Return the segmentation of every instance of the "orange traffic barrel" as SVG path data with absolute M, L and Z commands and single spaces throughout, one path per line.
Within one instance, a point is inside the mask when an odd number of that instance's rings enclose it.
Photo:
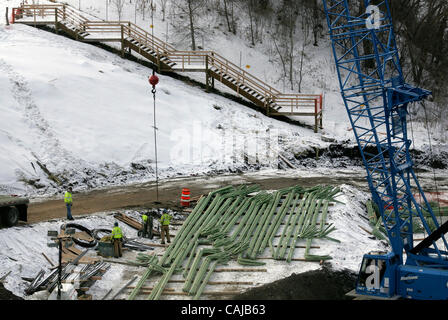
M 190 189 L 186 188 L 184 188 L 182 189 L 181 202 L 181 206 L 188 207 L 190 206 Z

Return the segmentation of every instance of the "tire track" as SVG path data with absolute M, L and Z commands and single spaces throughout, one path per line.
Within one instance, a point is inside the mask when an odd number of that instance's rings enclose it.
M 32 92 L 25 78 L 14 70 L 12 66 L 8 64 L 5 60 L 0 58 L 0 72 L 6 75 L 10 82 L 11 86 L 11 95 L 21 108 L 22 117 L 27 125 L 33 130 L 37 130 L 40 141 L 37 147 L 38 151 L 36 153 L 42 157 L 45 162 L 49 162 L 56 166 L 57 165 L 56 161 L 62 159 L 74 163 L 80 161 L 75 157 L 66 149 L 62 145 L 60 141 L 48 122 L 40 111 L 39 107 L 34 101 Z M 29 147 L 22 146 L 28 151 L 33 155 L 33 150 Z

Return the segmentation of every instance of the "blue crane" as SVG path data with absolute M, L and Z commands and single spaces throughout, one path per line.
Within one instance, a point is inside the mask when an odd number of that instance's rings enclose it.
M 390 7 L 388 0 L 363 0 L 365 12 L 353 9 L 348 0 L 323 0 L 342 97 L 353 129 L 367 174 L 368 185 L 388 236 L 392 250 L 388 253 L 374 252 L 364 255 L 355 290 L 357 295 L 369 296 L 381 299 L 403 298 L 416 299 L 448 299 L 448 255 L 445 234 L 448 230 L 448 222 L 439 223 L 419 183 L 413 168 L 413 162 L 409 151 L 412 141 L 408 138 L 407 117 L 409 104 L 421 101 L 430 96 L 431 92 L 405 83 L 397 49 Z M 414 230 L 416 223 L 421 225 L 427 235 L 424 240 L 415 245 Z M 359 1 L 352 1 L 359 5 Z

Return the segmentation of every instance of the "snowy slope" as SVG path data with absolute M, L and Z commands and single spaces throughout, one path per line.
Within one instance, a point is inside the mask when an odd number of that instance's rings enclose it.
M 134 182 L 154 178 L 154 159 L 153 102 L 147 79 L 152 71 L 98 48 L 26 26 L 16 25 L 5 26 L 5 20 L 0 18 L 0 191 L 21 194 L 47 194 L 57 192 L 61 187 L 43 171 L 48 169 L 63 186 L 71 185 L 78 189 Z M 318 135 L 308 129 L 290 125 L 267 118 L 261 114 L 216 95 L 206 93 L 201 90 L 164 76 L 158 86 L 156 111 L 159 172 L 161 177 L 207 173 L 222 170 L 249 170 L 243 158 L 247 155 L 253 167 L 266 169 L 275 165 L 276 152 L 292 155 L 317 147 L 324 148 L 330 143 L 321 140 L 321 134 L 337 141 L 353 141 L 353 135 L 340 97 L 328 39 L 320 39 L 320 47 L 307 46 L 303 92 L 324 93 L 324 129 Z M 250 66 L 249 71 L 263 80 L 287 91 L 289 86 L 282 85 L 278 64 L 273 63 L 272 56 L 263 45 L 258 44 L 253 48 L 247 46 L 246 42 L 217 28 L 212 28 L 213 32 L 204 44 L 205 49 L 213 49 L 236 63 Z M 69 0 L 69 4 L 78 7 L 99 19 L 106 18 L 104 2 Z M 174 39 L 162 18 L 159 10 L 154 15 L 154 34 L 162 39 Z M 126 3 L 122 19 L 135 21 L 148 30 L 149 16 L 144 21 L 140 13 L 134 16 L 134 6 Z M 428 142 L 426 127 L 413 123 L 415 144 L 419 147 Z M 0 8 L 17 6 L 20 0 L 0 0 Z M 204 82 L 204 74 L 188 74 L 191 78 Z M 180 49 L 188 49 L 187 44 L 178 41 L 174 44 Z M 110 5 L 108 19 L 116 19 L 113 9 Z M 312 118 L 299 118 L 303 123 L 312 123 Z M 217 23 L 216 18 L 208 17 L 210 23 Z
M 260 79 L 281 91 L 287 93 L 297 93 L 298 87 L 297 82 L 292 89 L 284 76 L 280 60 L 272 44 L 272 37 L 276 37 L 274 25 L 266 26 L 261 35 L 263 42 L 257 42 L 254 46 L 250 45 L 247 34 L 249 28 L 249 21 L 246 10 L 242 4 L 236 2 L 238 31 L 236 35 L 228 32 L 223 15 L 219 16 L 213 11 L 195 18 L 197 26 L 206 32 L 197 31 L 196 42 L 203 50 L 213 50 Z M 335 136 L 338 141 L 354 140 L 353 134 L 340 93 L 339 83 L 333 57 L 331 42 L 327 34 L 326 21 L 321 21 L 324 29 L 318 40 L 318 46 L 313 46 L 311 39 L 304 39 L 302 28 L 295 35 L 295 65 L 300 64 L 300 57 L 304 42 L 304 58 L 302 76 L 303 76 L 301 93 L 318 94 L 324 94 L 324 128 L 321 133 Z M 144 15 L 135 6 L 135 2 L 125 1 L 123 7 L 121 19 L 133 22 L 145 29 L 152 32 L 159 38 L 171 44 L 179 50 L 191 50 L 190 37 L 178 36 L 172 25 L 181 23 L 170 15 L 173 5 L 171 1 L 167 1 L 166 20 L 162 21 L 161 0 L 152 0 L 155 5 L 155 10 L 152 17 L 148 8 Z M 105 20 L 107 16 L 109 20 L 118 19 L 116 8 L 110 4 L 106 7 L 105 2 L 93 0 L 65 0 L 60 2 L 67 3 L 94 19 Z M 413 121 L 410 133 L 416 149 L 423 149 L 430 143 L 425 122 Z M 448 133 L 443 125 L 431 126 L 431 139 L 434 144 L 445 144 L 448 140 Z M 305 124 L 313 124 L 315 120 L 311 117 L 292 117 Z M 204 76 L 200 74 L 189 73 L 185 75 L 204 83 Z M 226 92 L 235 93 L 217 82 L 217 88 Z M 413 109 L 421 115 L 423 111 L 421 107 L 417 106 Z M 297 25 L 301 24 L 301 15 L 298 16 Z
M 153 165 L 147 161 L 154 162 L 153 99 L 147 79 L 151 71 L 137 64 L 122 59 L 118 56 L 95 47 L 22 25 L 0 26 L 0 84 L 1 131 L 0 184 L 2 189 L 17 192 L 26 192 L 20 180 L 26 180 L 47 191 L 48 178 L 37 162 L 43 164 L 65 184 L 96 186 L 153 176 Z M 282 149 L 308 148 L 313 142 L 317 145 L 324 143 L 312 131 L 268 118 L 259 113 L 216 95 L 210 94 L 163 75 L 157 88 L 156 108 L 158 158 L 161 175 L 191 174 L 240 166 L 244 153 L 255 155 L 266 150 L 266 138 L 276 141 L 278 135 L 284 136 Z M 272 143 L 271 152 L 274 156 L 276 146 Z M 269 161 L 265 160 L 263 164 L 269 166 Z

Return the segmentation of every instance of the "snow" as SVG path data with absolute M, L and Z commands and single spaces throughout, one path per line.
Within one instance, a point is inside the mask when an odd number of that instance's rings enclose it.
M 37 162 L 42 164 L 77 191 L 86 189 L 154 180 L 154 161 L 153 100 L 147 80 L 152 70 L 88 44 L 81 43 L 24 25 L 5 25 L 4 18 L 0 20 L 0 192 L 30 195 L 37 201 L 37 196 L 48 197 L 62 192 L 61 188 L 49 179 Z M 159 75 L 156 98 L 158 165 L 160 178 L 194 175 L 244 166 L 243 153 L 262 162 L 262 175 L 280 176 L 272 163 L 277 153 L 299 153 L 315 147 L 324 148 L 330 144 L 325 137 L 340 141 L 353 141 L 353 136 L 339 92 L 329 41 L 320 38 L 320 47 L 307 47 L 303 92 L 324 94 L 324 129 L 316 135 L 311 129 L 274 120 L 221 96 L 212 94 L 169 77 Z M 364 253 L 372 250 L 387 251 L 386 244 L 373 238 L 358 226 L 368 227 L 364 205 L 370 194 L 345 184 L 340 199 L 345 204 L 336 204 L 330 209 L 329 220 L 337 229 L 332 235 L 342 243 L 324 242 L 316 254 L 330 254 L 332 267 L 357 272 Z M 0 230 L 0 276 L 11 270 L 4 287 L 22 297 L 27 283 L 20 277 L 34 277 L 41 269 L 50 270 L 42 252 L 53 261 L 57 261 L 57 250 L 47 247 L 47 231 L 60 228 L 64 221 L 57 220 Z M 288 86 L 281 80 L 280 71 L 261 43 L 252 48 L 236 36 L 214 29 L 203 49 L 214 50 L 235 63 L 250 66 L 249 72 L 286 93 Z M 256 285 L 271 282 L 289 275 L 319 268 L 318 264 L 307 262 L 286 263 L 277 261 L 268 261 L 268 273 L 234 276 L 253 280 Z M 113 264 L 101 281 L 97 281 L 89 293 L 99 300 L 112 288 L 116 290 L 129 281 L 131 274 L 141 274 L 141 268 Z M 99 213 L 76 221 L 91 228 L 110 228 L 115 220 L 110 213 Z M 103 2 L 81 0 L 81 6 L 99 19 L 105 19 Z M 423 124 L 413 123 L 414 140 L 418 149 L 428 143 L 426 129 Z M 301 177 L 334 173 L 326 167 L 310 170 L 292 170 L 285 174 Z M 161 22 L 160 12 L 156 12 L 154 33 L 161 39 L 172 38 L 172 34 L 165 34 L 167 22 Z M 134 7 L 126 5 L 122 19 L 134 21 Z M 17 6 L 20 0 L 0 0 L 0 8 Z M 192 79 L 203 82 L 205 77 L 202 73 L 186 73 Z M 136 231 L 124 225 L 125 234 L 136 238 Z M 137 14 L 137 24 L 147 28 L 148 16 L 144 22 Z M 177 49 L 189 49 L 186 44 L 175 39 Z M 135 259 L 135 252 L 127 251 L 124 259 Z M 310 124 L 315 120 L 300 118 L 301 123 Z M 79 0 L 70 0 L 66 3 L 78 6 Z M 217 85 L 218 90 L 229 92 L 225 87 Z M 43 298 L 38 294 L 26 299 Z M 236 177 L 222 177 L 232 182 Z M 109 19 L 114 19 L 113 12 L 109 11 Z M 444 141 L 441 134 L 435 141 Z M 216 274 L 214 280 L 225 276 Z M 152 253 L 161 253 L 157 247 Z M 345 174 L 353 173 L 351 167 Z M 267 150 L 271 158 L 263 153 Z M 283 142 L 277 142 L 280 135 Z M 304 254 L 298 250 L 298 257 Z
M 335 225 L 336 229 L 330 236 L 339 240 L 340 243 L 321 239 L 314 239 L 312 245 L 320 249 L 311 249 L 310 254 L 329 255 L 333 258 L 329 262 L 334 270 L 349 270 L 357 273 L 363 255 L 369 251 L 387 251 L 388 247 L 386 243 L 374 239 L 359 227 L 369 228 L 364 205 L 370 195 L 348 185 L 341 185 L 341 193 L 336 199 L 341 202 L 329 207 L 327 223 Z M 58 261 L 58 249 L 46 246 L 50 241 L 46 234 L 50 230 L 59 230 L 66 221 L 62 219 L 58 219 L 24 226 L 0 230 L 0 264 L 1 276 L 11 272 L 6 278 L 5 287 L 16 295 L 28 300 L 48 298 L 49 293 L 38 292 L 30 296 L 25 295 L 24 291 L 28 284 L 22 277 L 34 278 L 40 270 L 50 271 L 50 266 L 44 254 L 54 263 Z M 271 260 L 264 260 L 267 272 L 214 273 L 209 281 L 248 281 L 253 282 L 252 287 L 265 284 L 299 273 L 319 269 L 320 265 L 315 262 L 294 261 L 290 262 Z M 107 299 L 111 298 L 135 275 L 141 277 L 146 269 L 140 267 L 111 263 L 110 267 L 103 276 L 101 280 L 96 281 L 88 292 L 96 300 L 102 299 L 111 288 L 113 290 Z M 115 220 L 112 212 L 105 212 L 82 217 L 76 219 L 75 223 L 80 224 L 90 229 L 110 229 Z M 137 238 L 137 231 L 120 222 L 125 237 L 136 240 L 142 243 L 160 242 L 159 237 L 152 240 Z M 138 251 L 126 250 L 119 261 L 135 261 Z M 163 255 L 164 249 L 160 247 L 154 247 L 154 250 L 143 252 L 152 255 Z M 158 282 L 161 276 L 154 276 L 149 279 L 145 286 L 152 286 Z M 219 265 L 220 268 L 242 268 L 234 261 L 230 261 L 226 266 Z M 304 249 L 295 249 L 294 258 L 303 258 Z M 135 218 L 139 217 L 138 211 L 129 211 L 123 212 Z M 163 299 L 189 299 L 189 297 L 167 296 Z M 116 297 L 119 299 L 124 298 L 131 292 L 127 291 Z M 262 256 L 267 257 L 271 255 L 268 247 Z M 97 256 L 92 248 L 86 256 Z M 172 226 L 172 235 L 181 226 Z M 172 277 L 178 280 L 183 279 L 182 275 L 178 274 Z M 305 245 L 302 239 L 297 244 Z M 175 214 L 177 220 L 181 216 Z M 214 287 L 206 290 L 213 291 Z M 81 269 L 82 265 L 75 270 Z M 143 295 L 136 298 L 141 299 Z M 277 233 L 281 234 L 282 230 Z
M 93 46 L 19 24 L 7 26 L 0 18 L 0 106 L 2 113 L 0 140 L 2 148 L 0 155 L 0 191 L 31 196 L 59 194 L 62 188 L 49 179 L 37 162 L 42 164 L 61 181 L 63 186 L 71 185 L 75 191 L 155 179 L 154 117 L 152 97 L 147 79 L 151 70 Z M 324 129 L 316 135 L 310 127 L 315 120 L 311 117 L 293 117 L 309 127 L 301 127 L 274 120 L 220 96 L 206 93 L 202 90 L 165 76 L 160 76 L 156 99 L 157 148 L 159 178 L 202 174 L 237 168 L 248 169 L 243 157 L 247 154 L 252 164 L 258 164 L 260 169 L 271 169 L 277 154 L 292 155 L 314 148 L 325 148 L 330 144 L 325 137 L 330 137 L 334 142 L 355 142 L 340 95 L 329 41 L 322 38 L 319 47 L 307 46 L 307 62 L 305 66 L 302 92 L 324 94 Z M 289 86 L 282 85 L 280 69 L 269 52 L 267 45 L 259 44 L 251 48 L 240 37 L 213 28 L 204 49 L 213 50 L 236 64 L 249 67 L 248 72 L 287 93 Z M 154 13 L 154 34 L 161 39 L 171 39 L 178 50 L 189 49 L 188 44 L 176 38 L 167 27 L 168 19 L 162 23 L 160 9 Z M 80 5 L 83 15 L 95 20 L 106 18 L 104 2 L 71 0 L 66 2 L 76 8 Z M 135 5 L 125 2 L 122 19 L 136 23 L 149 31 L 147 15 L 144 21 L 140 12 L 134 15 Z M 424 127 L 418 124 L 413 124 L 413 140 L 420 147 L 429 142 Z M 203 83 L 205 79 L 204 73 L 185 73 L 188 77 Z M 211 16 L 198 23 L 215 27 L 220 22 Z M 0 7 L 16 7 L 20 0 L 1 0 Z M 108 13 L 109 19 L 117 19 L 113 6 L 109 6 Z M 225 92 L 230 90 L 217 82 L 217 88 Z
M 137 178 L 153 179 L 152 166 L 148 161 L 154 162 L 153 103 L 147 78 L 151 70 L 95 47 L 22 25 L 13 25 L 9 27 L 0 27 L 2 37 L 0 59 L 1 79 L 1 109 L 8 116 L 0 134 L 0 139 L 5 142 L 2 146 L 0 185 L 4 190 L 13 190 L 17 193 L 28 193 L 20 179 L 38 180 L 48 187 L 45 175 L 36 162 L 44 163 L 50 172 L 60 175 L 75 184 L 75 188 L 88 178 L 90 186 L 106 185 L 110 180 L 120 182 L 120 176 L 132 171 L 131 163 L 139 163 L 149 169 L 135 174 Z M 290 139 L 286 147 L 293 147 L 300 136 L 319 144 L 319 136 L 309 136 L 311 130 L 276 121 L 219 96 L 211 94 L 161 75 L 157 90 L 156 107 L 158 163 L 162 176 L 170 171 L 181 172 L 185 175 L 233 166 L 234 159 L 227 157 L 233 151 L 235 138 L 235 153 L 241 156 L 245 141 L 258 141 L 259 148 L 263 147 L 261 137 L 275 138 L 280 133 Z M 95 171 L 95 178 L 88 175 Z M 39 57 L 38 64 L 33 57 Z

